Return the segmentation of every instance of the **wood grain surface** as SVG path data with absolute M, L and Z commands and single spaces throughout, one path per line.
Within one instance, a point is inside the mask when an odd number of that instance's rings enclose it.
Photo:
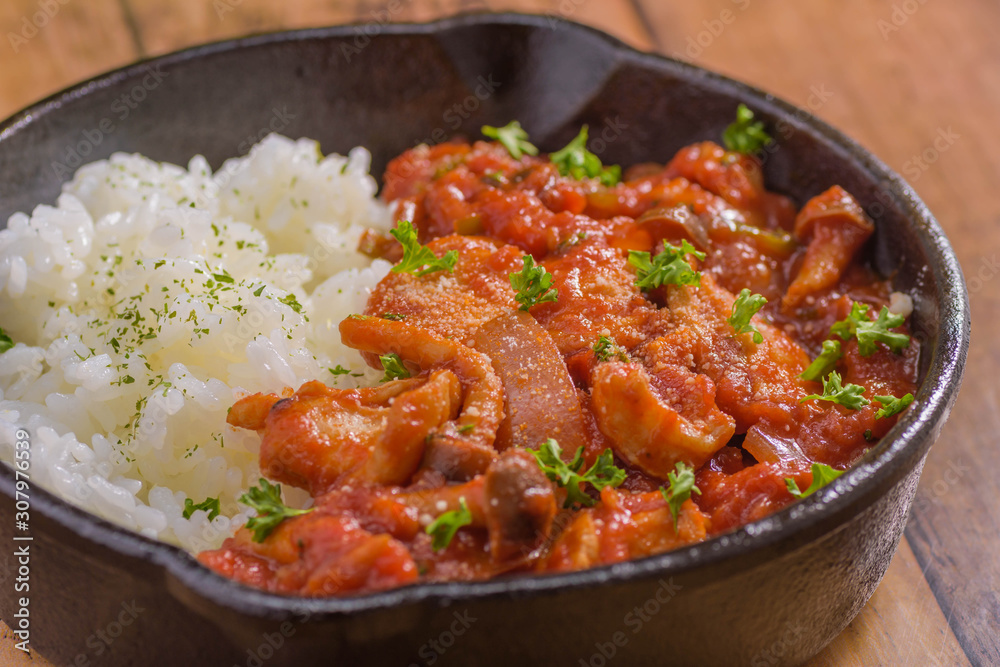
M 972 302 L 974 337 L 964 386 L 952 416 L 928 458 L 904 540 L 877 592 L 856 620 L 811 665 L 1000 665 L 1000 395 L 1000 338 L 991 329 L 1000 323 L 1000 291 L 998 287 L 1000 228 L 1000 4 L 986 0 L 953 0 L 949 3 L 920 0 L 829 0 L 795 4 L 768 0 L 426 0 L 3 0 L 0 4 L 0 118 L 77 81 L 131 61 L 199 43 L 260 32 L 352 21 L 421 21 L 469 10 L 513 10 L 561 16 L 597 27 L 637 47 L 685 59 L 751 83 L 805 108 L 854 137 L 908 179 L 934 212 L 949 235 L 966 273 Z M 4 626 L 0 649 L 1 665 L 49 665 L 43 657 L 16 652 Z

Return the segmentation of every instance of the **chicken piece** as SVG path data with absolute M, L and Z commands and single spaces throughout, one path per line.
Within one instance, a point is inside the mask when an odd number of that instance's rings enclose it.
M 582 569 L 660 553 L 704 540 L 708 533 L 709 519 L 692 500 L 687 500 L 681 505 L 675 529 L 673 517 L 663 496 L 659 491 L 634 494 L 606 487 L 601 491 L 601 503 L 596 507 L 579 511 L 555 541 L 546 560 L 538 568 L 547 571 L 565 571 Z
M 269 478 L 307 489 L 314 497 L 344 483 L 405 485 L 417 469 L 424 454 L 426 438 L 436 429 L 456 416 L 461 396 L 458 377 L 449 370 L 438 370 L 423 378 L 399 381 L 372 388 L 345 390 L 332 389 L 317 381 L 306 383 L 290 398 L 279 400 L 277 396 L 258 394 L 244 398 L 235 404 L 227 419 L 231 425 L 258 430 L 262 437 L 260 455 L 261 468 Z
M 675 328 L 647 345 L 641 353 L 648 368 L 657 368 L 661 365 L 683 365 L 710 378 L 715 383 L 715 402 L 721 410 L 736 419 L 736 433 L 744 433 L 764 416 L 783 422 L 794 421 L 797 415 L 806 413 L 808 408 L 799 405 L 799 399 L 811 393 L 809 384 L 797 376 L 811 363 L 807 353 L 782 330 L 767 323 L 763 318 L 754 317 L 753 322 L 763 337 L 763 343 L 754 343 L 750 334 L 736 335 L 729 321 L 736 296 L 719 286 L 710 274 L 702 273 L 701 287 L 671 286 L 668 291 L 668 304 Z
M 243 583 L 277 593 L 292 593 L 307 596 L 327 596 L 352 592 L 391 589 L 414 582 L 419 578 L 417 565 L 403 542 L 389 534 L 375 534 L 361 527 L 357 519 L 337 508 L 326 508 L 321 505 L 309 513 L 283 521 L 263 542 L 253 542 L 251 531 L 244 527 L 232 538 L 226 539 L 221 549 L 200 553 L 197 560 L 222 575 Z
M 592 348 L 601 334 L 608 335 L 624 348 L 631 349 L 642 341 L 644 327 L 649 319 L 655 315 L 655 306 L 645 299 L 635 285 L 635 272 L 628 267 L 626 253 L 619 249 L 608 245 L 605 240 L 595 235 L 588 237 L 561 256 L 555 256 L 542 262 L 553 277 L 553 285 L 559 290 L 557 302 L 535 306 L 531 312 L 551 336 L 561 354 L 565 357 Z
M 730 474 L 707 467 L 698 473 L 696 483 L 700 490 L 699 505 L 711 518 L 711 534 L 716 535 L 757 520 L 775 512 L 792 503 L 795 499 L 791 494 L 785 481 L 786 477 L 795 480 L 801 490 L 807 489 L 812 479 L 809 462 L 794 461 L 786 463 L 759 463 Z
M 454 249 L 460 253 L 454 272 L 440 271 L 420 277 L 407 273 L 390 273 L 380 281 L 368 301 L 365 314 L 379 317 L 386 313 L 402 316 L 407 324 L 424 329 L 440 336 L 462 342 L 469 341 L 480 325 L 497 316 L 517 308 L 509 278 L 510 273 L 521 270 L 523 252 L 512 246 L 500 246 L 488 239 L 452 235 L 430 242 L 427 246 L 439 257 Z
M 674 470 L 677 462 L 682 461 L 698 468 L 729 441 L 734 433 L 734 420 L 719 410 L 714 401 L 714 385 L 705 377 L 675 366 L 662 368 L 656 380 L 640 364 L 613 361 L 596 365 L 591 376 L 592 406 L 600 431 L 611 440 L 617 453 L 633 465 L 653 476 L 664 479 Z
M 754 157 L 727 150 L 712 142 L 703 142 L 688 146 L 680 150 L 666 166 L 665 173 L 671 177 L 684 177 L 724 199 L 737 208 L 745 212 L 758 208 L 764 190 L 762 169 L 759 161 Z
M 423 369 L 447 368 L 457 375 L 463 390 L 460 411 L 457 418 L 430 430 L 423 466 L 439 470 L 450 479 L 467 480 L 484 472 L 497 455 L 493 445 L 498 427 L 504 416 L 504 398 L 503 387 L 488 358 L 464 345 L 403 322 L 371 317 L 350 317 L 341 322 L 340 329 L 344 345 L 363 351 L 370 364 L 379 368 L 378 355 L 393 353 Z
M 839 186 L 834 186 L 812 199 L 802 208 L 795 221 L 795 235 L 799 240 L 808 244 L 801 267 L 782 300 L 783 307 L 788 309 L 797 307 L 806 296 L 836 285 L 857 252 L 874 231 L 874 225 L 854 198 Z

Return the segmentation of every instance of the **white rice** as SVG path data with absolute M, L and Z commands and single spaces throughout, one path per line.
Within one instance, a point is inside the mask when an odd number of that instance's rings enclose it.
M 258 477 L 258 435 L 227 426 L 226 412 L 236 399 L 253 392 L 278 392 L 316 378 L 341 387 L 370 383 L 380 375 L 363 364 L 359 354 L 342 346 L 336 327 L 346 315 L 363 310 L 370 291 L 391 267 L 386 261 L 372 261 L 354 250 L 363 228 L 389 229 L 392 216 L 374 197 L 377 185 L 368 174 L 370 156 L 363 148 L 323 158 L 315 142 L 271 135 L 243 158 L 230 160 L 215 175 L 200 155 L 185 169 L 125 153 L 82 167 L 65 187 L 56 207 L 38 206 L 31 215 L 15 214 L 0 235 L 0 324 L 17 344 L 0 357 L 0 460 L 13 462 L 16 429 L 25 428 L 31 436 L 31 480 L 85 509 L 135 531 L 197 551 L 218 546 L 250 513 L 237 499 Z M 204 510 L 183 519 L 184 499 L 198 503 L 212 496 L 221 499 L 223 513 L 210 523 Z M 338 365 L 362 376 L 330 374 Z

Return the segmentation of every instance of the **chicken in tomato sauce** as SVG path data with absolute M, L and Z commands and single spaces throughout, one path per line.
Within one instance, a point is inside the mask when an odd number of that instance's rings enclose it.
M 259 512 L 219 549 L 200 554 L 201 563 L 228 577 L 268 591 L 311 596 L 372 592 L 419 582 L 481 580 L 502 575 L 577 570 L 648 556 L 705 540 L 771 514 L 819 488 L 859 460 L 894 424 L 916 391 L 919 344 L 908 335 L 908 301 L 862 260 L 875 226 L 852 195 L 835 184 L 801 205 L 765 188 L 761 161 L 739 141 L 690 144 L 664 164 L 608 167 L 586 149 L 586 128 L 562 151 L 542 156 L 516 122 L 502 128 L 483 128 L 490 141 L 420 145 L 388 164 L 382 196 L 395 207 L 398 224 L 390 237 L 371 232 L 361 239 L 364 251 L 396 263 L 370 296 L 366 310 L 340 322 L 341 339 L 386 376 L 375 388 L 333 389 L 316 380 L 278 395 L 249 395 L 233 405 L 228 423 L 260 433 L 262 482 L 243 498 Z M 281 500 L 280 483 L 303 489 L 314 499 L 308 509 L 289 509 Z

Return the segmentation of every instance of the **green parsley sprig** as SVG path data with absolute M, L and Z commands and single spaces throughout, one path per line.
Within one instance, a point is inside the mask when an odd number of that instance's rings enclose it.
M 482 126 L 481 131 L 484 136 L 497 140 L 505 147 L 512 158 L 520 160 L 524 154 L 533 156 L 538 154 L 538 148 L 530 143 L 528 134 L 521 126 L 518 120 L 513 120 L 505 126 L 497 127 L 486 125 Z
M 668 473 L 668 484 L 666 488 L 661 486 L 659 490 L 668 504 L 668 508 L 673 518 L 673 528 L 677 531 L 680 509 L 683 503 L 691 497 L 692 493 L 701 495 L 701 491 L 695 484 L 695 479 L 694 469 L 682 461 L 678 461 L 675 465 L 675 471 Z
M 905 320 L 905 316 L 890 314 L 886 306 L 882 307 L 876 319 L 872 321 L 870 317 L 868 305 L 855 302 L 848 317 L 832 325 L 830 331 L 845 341 L 849 341 L 853 336 L 857 339 L 859 352 L 865 357 L 873 355 L 877 348 L 876 342 L 881 342 L 897 354 L 910 345 L 910 337 L 900 333 L 894 333 L 888 330 L 902 325 Z
M 763 342 L 763 336 L 755 326 L 750 323 L 753 316 L 767 303 L 767 299 L 759 294 L 754 294 L 747 288 L 743 288 L 734 302 L 731 316 L 726 320 L 733 328 L 736 334 L 752 333 L 753 342 L 759 344 Z
M 333 376 L 350 375 L 353 377 L 363 377 L 364 373 L 354 373 L 349 369 L 342 366 L 338 364 L 335 368 L 329 368 L 327 369 Z
M 822 342 L 822 351 L 817 357 L 806 369 L 799 377 L 805 380 L 819 381 L 830 372 L 834 370 L 838 361 L 842 356 L 841 345 L 840 341 L 829 339 Z
M 626 471 L 614 466 L 612 450 L 608 448 L 600 455 L 595 463 L 586 472 L 580 473 L 583 463 L 583 446 L 578 448 L 572 460 L 568 464 L 562 460 L 562 451 L 556 439 L 549 438 L 536 450 L 528 450 L 535 458 L 539 466 L 549 479 L 567 490 L 567 497 L 563 507 L 569 508 L 575 504 L 586 506 L 594 506 L 594 500 L 582 488 L 584 484 L 589 484 L 599 491 L 607 486 L 616 487 L 622 484 L 626 477 Z
M 616 359 L 625 362 L 629 360 L 623 348 L 618 345 L 612 338 L 604 335 L 600 335 L 598 341 L 593 348 L 595 355 L 599 361 L 608 361 L 612 359 Z
M 812 475 L 812 481 L 805 491 L 801 491 L 793 478 L 783 478 L 790 493 L 797 498 L 802 498 L 807 497 L 828 484 L 844 473 L 825 464 L 813 462 L 811 467 Z
M 184 508 L 182 514 L 183 518 L 188 519 L 198 510 L 203 510 L 209 513 L 207 519 L 211 520 L 220 515 L 220 502 L 219 498 L 214 498 L 210 497 L 200 503 L 196 504 L 189 498 L 185 498 Z
M 892 396 L 876 396 L 873 398 L 884 406 L 876 412 L 876 419 L 887 418 L 900 413 L 913 402 L 914 398 L 913 393 L 908 393 L 899 398 Z
M 651 289 L 670 284 L 700 286 L 701 274 L 686 261 L 685 257 L 690 254 L 703 261 L 706 256 L 704 252 L 697 251 L 687 240 L 682 240 L 679 247 L 664 243 L 664 249 L 650 260 L 650 252 L 630 250 L 628 262 L 638 270 L 635 285 L 641 289 Z
M 464 497 L 459 498 L 460 509 L 448 511 L 441 514 L 431 524 L 426 527 L 425 532 L 432 537 L 432 547 L 434 551 L 440 551 L 448 546 L 459 529 L 472 523 L 472 516 Z
M 509 273 L 510 286 L 516 291 L 515 301 L 520 304 L 519 309 L 525 311 L 536 304 L 557 301 L 559 289 L 552 287 L 552 275 L 548 273 L 544 267 L 535 265 L 532 255 L 523 255 L 523 267 L 521 273 Z
M 259 478 L 260 487 L 250 487 L 247 492 L 239 498 L 239 502 L 256 510 L 258 515 L 249 519 L 246 524 L 247 528 L 253 531 L 253 541 L 258 543 L 263 541 L 284 519 L 310 513 L 314 508 L 302 510 L 290 508 L 282 502 L 280 484 L 270 484 L 265 478 Z
M 813 394 L 800 399 L 800 403 L 813 399 L 830 402 L 841 405 L 849 409 L 857 410 L 867 405 L 871 402 L 863 397 L 864 387 L 850 383 L 845 386 L 841 385 L 842 379 L 839 373 L 833 371 L 823 381 L 823 394 Z
M 400 220 L 394 229 L 390 230 L 390 234 L 403 246 L 403 259 L 391 269 L 397 273 L 410 273 L 419 277 L 443 270 L 453 272 L 459 253 L 455 250 L 448 251 L 444 256 L 439 258 L 427 247 L 418 243 L 416 230 L 410 221 Z
M 750 155 L 757 153 L 773 141 L 764 129 L 764 124 L 760 121 L 755 121 L 754 113 L 744 104 L 740 103 L 737 108 L 736 120 L 725 129 L 722 136 L 723 143 L 728 150 Z
M 381 381 L 384 382 L 400 379 L 405 379 L 411 377 L 411 373 L 407 370 L 398 354 L 394 353 L 390 353 L 385 355 L 380 355 L 379 358 L 385 374 Z
M 5 352 L 14 347 L 14 343 L 11 337 L 5 332 L 3 328 L 0 328 L 0 354 Z
M 550 155 L 550 160 L 558 169 L 561 175 L 581 180 L 585 178 L 598 178 L 603 185 L 610 187 L 620 182 L 621 178 L 621 169 L 620 165 L 603 166 L 598 156 L 586 149 L 586 145 L 588 137 L 588 125 L 583 125 L 576 137 L 562 149 Z

